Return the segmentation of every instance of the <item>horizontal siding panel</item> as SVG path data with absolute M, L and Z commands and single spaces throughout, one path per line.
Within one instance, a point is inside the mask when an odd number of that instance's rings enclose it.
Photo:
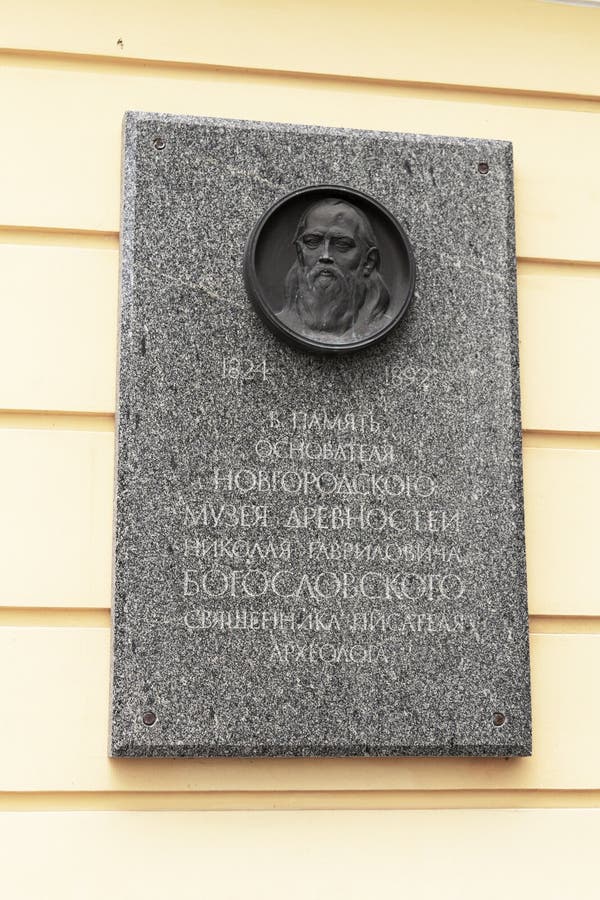
M 0 698 L 0 711 L 4 737 L 0 745 L 0 791 L 45 792 L 70 791 L 114 792 L 165 791 L 353 791 L 384 790 L 596 790 L 600 788 L 598 760 L 599 722 L 595 715 L 597 686 L 600 675 L 600 635 L 532 635 L 533 757 L 514 760 L 466 759 L 316 759 L 108 760 L 107 754 L 109 675 L 109 628 L 0 628 L 0 674 L 4 685 L 19 685 L 19 691 L 5 690 Z
M 106 607 L 110 605 L 113 488 L 113 432 L 105 432 L 14 429 L 0 431 L 0 496 L 2 500 L 2 515 L 0 519 L 0 537 L 3 553 L 2 577 L 0 581 L 0 606 Z
M 0 429 L 0 454 L 4 462 L 0 474 L 0 495 L 3 499 L 3 514 L 0 535 L 6 559 L 0 584 L 0 606 L 106 608 L 110 606 L 113 481 L 113 436 L 112 432 Z M 596 576 L 597 510 L 600 505 L 600 451 L 526 448 L 524 454 L 526 533 L 530 614 L 539 615 L 583 616 L 600 615 L 600 585 Z
M 598 615 L 600 611 L 600 581 L 597 576 L 598 544 L 598 510 L 600 506 L 600 452 L 596 450 L 531 449 L 524 452 L 526 538 L 530 613 L 545 615 Z
M 75 246 L 48 246 L 0 243 L 0 269 L 2 273 L 5 302 L 0 306 L 0 409 L 98 412 L 114 411 L 116 367 L 118 275 L 118 252 L 114 249 L 100 249 Z
M 51 5 L 26 0 L 10 6 L 3 20 L 2 41 L 5 47 L 218 65 L 332 74 L 346 76 L 484 86 L 503 89 L 600 95 L 597 49 L 600 42 L 600 20 L 597 10 L 521 0 L 506 0 L 492 5 L 463 0 L 420 0 L 419 4 L 384 0 L 363 4 L 322 4 L 312 0 L 303 4 L 301 14 L 294 5 L 246 4 L 237 0 L 203 1 L 174 6 L 165 0 L 156 2 L 107 0 L 92 11 L 74 0 L 61 0 Z
M 0 261 L 8 301 L 0 311 L 0 409 L 114 413 L 116 365 L 118 264 L 117 247 L 104 249 L 69 246 L 48 246 L 0 243 Z M 600 332 L 600 268 L 577 269 L 573 275 L 570 267 L 523 264 L 519 266 L 519 320 L 521 340 L 522 423 L 525 429 L 563 431 L 600 431 L 600 355 L 597 351 L 597 336 Z
M 600 143 L 600 116 L 560 109 L 510 105 L 491 94 L 487 102 L 451 100 L 444 90 L 433 92 L 346 82 L 332 83 L 311 79 L 204 71 L 175 73 L 116 64 L 111 67 L 77 64 L 24 66 L 7 56 L 0 83 L 11 138 L 0 146 L 0 190 L 3 200 L 1 225 L 117 231 L 119 221 L 120 137 L 123 112 L 130 109 L 301 122 L 329 125 L 507 139 L 514 141 L 517 203 L 517 244 L 521 257 L 600 261 L 600 170 L 597 165 L 597 148 Z M 239 189 L 243 191 L 245 174 L 239 176 Z
M 553 267 L 523 264 L 519 268 L 519 315 L 522 417 L 524 428 L 534 430 L 589 432 L 600 432 L 600 354 L 597 349 L 600 332 L 600 268 L 578 269 L 576 274 L 567 267 Z
M 108 897 L 142 897 L 149 900 L 175 896 L 180 900 L 248 898 L 258 900 L 341 898 L 359 900 L 366 897 L 465 900 L 505 900 L 508 880 L 519 888 L 516 896 L 560 900 L 570 897 L 582 900 L 595 896 L 597 846 L 600 839 L 600 810 L 388 810 L 384 811 L 220 812 L 123 812 L 5 813 L 0 816 L 0 837 L 5 855 L 2 878 L 6 897 L 17 900 L 55 896 L 65 900 L 104 900 Z M 31 865 L 32 847 L 36 864 Z

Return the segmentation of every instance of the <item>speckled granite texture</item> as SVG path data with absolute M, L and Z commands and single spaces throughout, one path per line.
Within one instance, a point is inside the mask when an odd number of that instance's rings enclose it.
M 512 153 L 506 142 L 446 138 L 129 113 L 125 125 L 113 647 L 111 755 L 118 756 L 509 756 L 530 754 L 530 702 L 517 345 Z M 257 219 L 276 199 L 301 186 L 321 183 L 344 184 L 371 194 L 398 218 L 412 243 L 416 261 L 416 289 L 412 305 L 399 327 L 381 345 L 344 358 L 313 357 L 282 344 L 260 321 L 245 293 L 242 268 L 246 238 Z

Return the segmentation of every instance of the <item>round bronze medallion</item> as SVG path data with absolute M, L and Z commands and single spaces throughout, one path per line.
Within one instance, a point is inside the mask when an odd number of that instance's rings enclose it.
M 283 197 L 264 213 L 251 232 L 245 252 L 244 272 L 247 291 L 262 317 L 276 334 L 297 348 L 324 353 L 345 353 L 370 346 L 385 337 L 398 323 L 408 308 L 414 291 L 415 267 L 413 252 L 402 226 L 383 205 L 363 192 L 336 185 L 318 185 L 299 189 Z

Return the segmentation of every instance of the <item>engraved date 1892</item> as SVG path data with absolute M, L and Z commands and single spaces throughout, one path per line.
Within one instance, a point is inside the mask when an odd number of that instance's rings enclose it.
M 384 384 L 389 385 L 400 386 L 405 387 L 410 386 L 427 390 L 430 386 L 433 373 L 432 370 L 419 367 L 391 365 L 385 367 Z

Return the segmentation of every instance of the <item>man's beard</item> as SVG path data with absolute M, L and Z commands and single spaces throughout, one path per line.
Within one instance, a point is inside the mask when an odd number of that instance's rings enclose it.
M 295 284 L 288 299 L 295 307 L 297 313 L 304 323 L 314 331 L 342 334 L 352 326 L 365 299 L 366 283 L 358 279 L 354 273 L 345 273 L 335 265 L 318 263 L 311 269 L 297 266 Z

